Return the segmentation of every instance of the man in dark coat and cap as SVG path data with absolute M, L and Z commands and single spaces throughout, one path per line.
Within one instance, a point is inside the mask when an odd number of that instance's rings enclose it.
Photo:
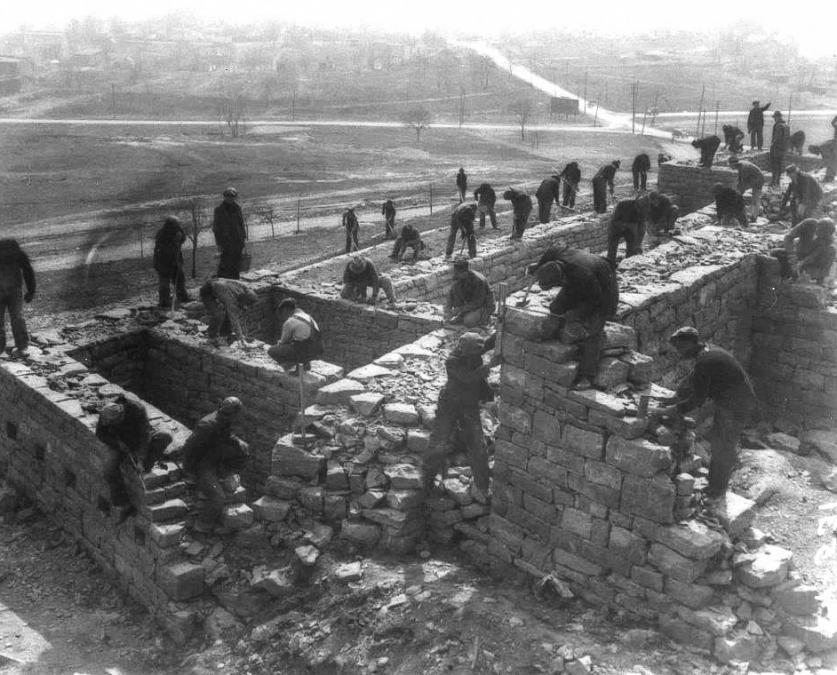
M 173 216 L 168 216 L 165 220 L 163 225 L 157 233 L 155 239 L 155 246 L 153 258 L 153 266 L 158 275 L 159 283 L 158 295 L 160 308 L 170 308 L 172 303 L 171 286 L 174 285 L 177 300 L 182 303 L 191 301 L 185 286 L 184 262 L 181 248 L 186 238 L 186 234 L 180 220 Z
M 242 210 L 237 202 L 238 192 L 234 187 L 229 187 L 223 191 L 223 202 L 214 209 L 212 228 L 216 244 L 220 251 L 217 276 L 221 278 L 236 279 L 240 278 L 242 258 L 247 238 L 247 233 Z
M 21 248 L 16 239 L 0 239 L 0 354 L 6 349 L 5 314 L 9 312 L 12 333 L 15 345 L 14 350 L 10 350 L 11 355 L 28 356 L 29 336 L 23 314 L 23 304 L 31 302 L 36 290 L 35 276 L 29 257 Z M 26 293 L 22 292 L 25 283 Z

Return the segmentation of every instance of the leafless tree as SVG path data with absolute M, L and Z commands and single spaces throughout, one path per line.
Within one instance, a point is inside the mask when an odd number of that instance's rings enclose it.
M 408 110 L 403 117 L 404 124 L 415 130 L 417 143 L 420 143 L 420 138 L 422 130 L 428 127 L 432 120 L 432 113 L 427 107 L 419 106 Z
M 521 140 L 525 140 L 525 134 L 526 126 L 530 120 L 534 112 L 534 106 L 532 100 L 527 97 L 522 97 L 511 104 L 510 109 L 515 116 L 520 127 Z
M 222 120 L 230 131 L 233 138 L 236 138 L 243 133 L 244 127 L 245 108 L 246 110 L 244 95 L 239 91 L 230 91 L 221 99 L 220 114 Z
M 189 214 L 190 224 L 185 227 L 186 234 L 192 246 L 191 257 L 191 276 L 193 280 L 196 276 L 196 261 L 199 237 L 201 231 L 206 228 L 209 218 L 204 198 L 197 195 L 191 195 L 183 197 L 176 202 L 175 207 L 178 211 L 185 211 Z

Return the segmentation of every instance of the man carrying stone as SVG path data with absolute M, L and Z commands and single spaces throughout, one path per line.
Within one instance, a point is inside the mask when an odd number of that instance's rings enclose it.
M 153 429 L 149 421 L 146 409 L 143 403 L 132 394 L 120 394 L 114 400 L 103 407 L 100 413 L 95 434 L 107 447 L 107 453 L 103 465 L 103 476 L 109 488 L 111 506 L 122 509 L 116 524 L 120 524 L 137 511 L 136 507 L 131 503 L 129 495 L 122 473 L 123 460 L 128 459 L 133 470 L 137 472 L 148 472 L 162 459 L 164 451 L 172 441 L 172 437 L 169 433 Z
M 395 228 L 395 222 L 396 210 L 392 200 L 388 198 L 382 207 L 382 214 L 385 218 L 385 239 L 396 239 Z
M 208 532 L 219 523 L 226 497 L 221 481 L 226 477 L 244 468 L 249 452 L 248 444 L 232 433 L 233 426 L 240 416 L 242 409 L 242 402 L 236 397 L 228 397 L 223 400 L 216 411 L 202 418 L 184 443 L 182 450 L 184 471 L 195 479 L 198 487 L 203 493 L 207 500 L 195 526 L 198 531 Z
M 773 114 L 775 120 L 772 132 L 771 144 L 769 152 L 769 160 L 772 177 L 770 186 L 779 186 L 784 160 L 785 153 L 788 147 L 790 134 L 789 128 L 782 118 L 782 113 L 777 110 Z
M 208 314 L 208 337 L 214 346 L 220 346 L 221 338 L 226 338 L 229 343 L 246 338 L 241 321 L 241 314 L 242 310 L 254 304 L 258 299 L 256 293 L 247 285 L 236 279 L 210 279 L 202 285 L 199 292 L 199 296 Z
M 536 196 L 539 212 L 538 216 L 540 224 L 547 224 L 550 220 L 550 213 L 553 200 L 557 206 L 560 206 L 560 200 L 561 178 L 559 175 L 553 175 L 542 181 L 536 192 Z
M 450 230 L 446 246 L 445 257 L 447 260 L 452 255 L 455 246 L 457 233 L 459 233 L 462 240 L 467 243 L 469 257 L 473 259 L 476 255 L 476 240 L 474 232 L 474 222 L 477 210 L 477 204 L 472 203 L 464 204 L 464 203 L 457 206 L 451 213 Z
M 6 349 L 5 315 L 8 310 L 15 347 L 9 350 L 11 355 L 24 357 L 28 356 L 29 336 L 23 313 L 23 304 L 31 302 L 36 290 L 35 275 L 29 257 L 21 248 L 16 239 L 0 239 L 0 354 Z M 22 292 L 25 284 L 26 292 Z
M 608 187 L 612 199 L 614 195 L 614 183 L 615 175 L 621 164 L 620 160 L 614 160 L 609 164 L 599 169 L 592 180 L 594 203 L 594 209 L 596 213 L 605 213 L 607 209 L 607 193 Z
M 479 224 L 480 228 L 485 228 L 485 216 L 488 214 L 493 229 L 498 229 L 495 212 L 496 194 L 490 183 L 482 183 L 474 193 L 474 198 L 477 203 L 477 208 L 479 215 Z
M 780 214 L 784 209 L 790 200 L 791 218 L 793 224 L 814 215 L 818 208 L 823 197 L 823 191 L 817 180 L 810 174 L 800 171 L 794 164 L 786 168 L 786 173 L 790 178 L 790 184 L 786 190 L 780 206 Z
M 365 302 L 371 305 L 376 305 L 378 297 L 379 290 L 383 290 L 389 303 L 395 303 L 396 299 L 391 280 L 389 276 L 379 274 L 373 262 L 367 257 L 358 254 L 353 256 L 345 267 L 343 278 L 343 287 L 341 291 L 341 298 L 361 303 Z M 371 296 L 367 299 L 367 287 L 372 289 Z
M 550 247 L 537 263 L 529 266 L 528 273 L 534 274 L 542 289 L 561 288 L 549 305 L 550 314 L 541 326 L 541 340 L 559 339 L 563 343 L 580 343 L 581 354 L 575 386 L 579 389 L 589 389 L 597 373 L 605 322 L 615 316 L 618 303 L 618 284 L 615 271 L 608 261 L 599 256 L 575 249 Z
M 473 477 L 474 487 L 481 492 L 483 499 L 488 496 L 490 473 L 480 416 L 480 403 L 490 400 L 490 390 L 487 379 L 491 368 L 502 363 L 502 357 L 496 353 L 488 364 L 484 364 L 482 355 L 494 347 L 493 340 L 486 341 L 477 333 L 468 332 L 461 336 L 456 347 L 446 361 L 447 380 L 439 395 L 435 419 L 423 464 L 423 471 L 426 491 L 432 490 L 437 475 L 444 472 L 451 441 L 458 430 L 465 444 Z
M 482 274 L 470 269 L 468 260 L 462 257 L 457 257 L 453 264 L 453 283 L 448 295 L 444 310 L 444 320 L 449 323 L 461 323 L 467 328 L 471 328 L 488 323 L 495 310 L 495 301 L 493 293 L 487 280 Z
M 711 455 L 709 471 L 709 484 L 705 496 L 710 499 L 722 498 L 725 494 L 737 459 L 737 446 L 741 432 L 751 420 L 757 408 L 757 401 L 749 377 L 734 356 L 721 348 L 704 344 L 695 328 L 689 326 L 678 329 L 668 339 L 682 360 L 694 360 L 693 370 L 678 386 L 674 404 L 651 411 L 651 419 L 686 414 L 710 400 L 714 403 L 714 421 L 709 436 Z
M 318 324 L 311 316 L 297 307 L 296 302 L 293 298 L 284 298 L 277 307 L 277 318 L 281 326 L 281 333 L 278 343 L 267 350 L 270 357 L 284 366 L 303 364 L 304 370 L 310 370 L 312 360 L 320 357 L 323 352 L 322 338 Z M 297 370 L 296 374 L 301 375 Z
M 239 279 L 240 275 L 242 258 L 247 238 L 247 232 L 242 210 L 237 201 L 238 193 L 235 187 L 229 187 L 223 191 L 223 202 L 214 209 L 212 228 L 216 244 L 220 252 L 217 276 L 222 278 Z
M 759 168 L 754 164 L 745 160 L 740 160 L 735 154 L 729 158 L 729 164 L 731 168 L 737 170 L 738 174 L 738 185 L 737 190 L 742 196 L 749 188 L 751 191 L 751 202 L 749 219 L 751 223 L 755 222 L 760 214 L 762 190 L 764 185 L 764 176 Z
M 771 103 L 769 101 L 765 106 L 760 106 L 760 102 L 757 100 L 752 102 L 752 107 L 748 115 L 747 127 L 750 134 L 750 142 L 751 150 L 755 149 L 762 150 L 763 142 L 764 112 L 770 107 Z
M 511 201 L 513 208 L 513 231 L 510 240 L 520 240 L 526 228 L 533 206 L 532 200 L 530 196 L 521 190 L 510 188 L 503 193 L 504 200 Z
M 389 258 L 394 261 L 400 262 L 406 254 L 408 248 L 413 250 L 413 260 L 417 259 L 419 254 L 425 247 L 418 230 L 412 225 L 407 222 L 402 228 L 399 236 L 394 243 L 393 250 Z

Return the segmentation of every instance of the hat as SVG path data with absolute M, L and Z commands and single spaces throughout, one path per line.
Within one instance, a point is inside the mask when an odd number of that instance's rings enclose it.
M 295 310 L 296 308 L 296 302 L 294 298 L 285 298 L 280 301 L 277 307 L 277 311 L 280 312 L 286 309 Z
M 484 340 L 478 333 L 472 332 L 468 332 L 461 335 L 458 343 L 458 347 L 463 353 L 472 354 L 482 353 L 482 349 L 484 344 Z
M 221 403 L 218 410 L 219 414 L 226 416 L 230 416 L 238 414 L 242 408 L 242 404 L 239 398 L 235 397 L 226 397 Z
M 453 265 L 455 270 L 465 270 L 469 269 L 469 261 L 466 257 L 457 255 L 453 261 Z
M 679 340 L 685 340 L 697 342 L 699 341 L 699 334 L 696 328 L 689 326 L 678 328 L 670 337 L 668 342 L 673 342 Z
M 228 187 L 222 193 L 224 197 L 226 197 L 237 198 L 238 194 L 238 192 L 236 188 L 232 187 Z
M 797 172 L 799 168 L 795 165 L 791 164 L 786 168 L 785 172 L 789 175 Z
M 117 403 L 110 403 L 102 408 L 99 418 L 100 422 L 105 425 L 110 425 L 118 422 L 124 417 L 124 406 Z
M 781 111 L 776 110 L 776 111 L 773 112 L 773 117 L 776 118 L 781 117 L 782 115 Z

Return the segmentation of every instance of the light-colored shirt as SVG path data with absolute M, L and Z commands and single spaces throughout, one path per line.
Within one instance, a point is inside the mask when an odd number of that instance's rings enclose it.
M 282 344 L 288 344 L 295 341 L 300 341 L 308 339 L 311 335 L 312 329 L 312 325 L 319 330 L 317 323 L 306 313 L 300 309 L 296 309 L 292 315 L 284 322 L 279 343 Z

